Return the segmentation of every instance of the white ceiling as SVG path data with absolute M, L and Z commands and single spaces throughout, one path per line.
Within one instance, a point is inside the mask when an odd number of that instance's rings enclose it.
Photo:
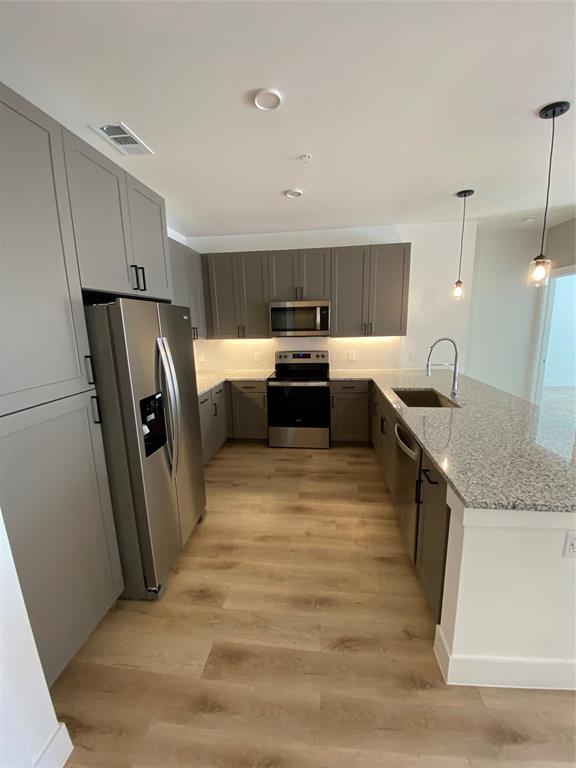
M 574 4 L 570 2 L 517 2 L 26 2 L 2 3 L 0 78 L 166 197 L 169 225 L 185 236 L 283 231 L 452 220 L 460 217 L 461 203 L 452 194 L 465 186 L 477 189 L 468 209 L 471 217 L 483 218 L 542 208 L 551 124 L 534 117 L 541 104 L 560 99 L 574 100 Z M 551 204 L 562 207 L 574 203 L 575 108 L 558 122 Z M 88 129 L 87 124 L 123 120 L 156 151 L 155 157 L 125 158 Z M 276 86 L 286 95 L 280 111 L 264 113 L 249 105 L 246 94 L 260 86 Z M 282 198 L 282 189 L 302 186 L 306 196 L 295 201 Z M 294 158 L 305 152 L 314 154 L 310 166 Z

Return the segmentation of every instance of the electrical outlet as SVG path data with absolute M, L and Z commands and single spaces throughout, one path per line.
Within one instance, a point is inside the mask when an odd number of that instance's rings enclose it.
M 259 351 L 255 351 L 257 352 L 254 352 L 254 362 L 261 362 L 261 354 Z
M 576 557 L 576 531 L 568 531 L 566 534 L 564 553 L 564 557 Z
M 348 361 L 353 362 L 356 360 L 356 355 L 355 351 L 349 351 L 348 354 Z
M 407 360 L 410 361 L 414 361 L 415 359 L 415 351 L 412 349 L 407 351 Z

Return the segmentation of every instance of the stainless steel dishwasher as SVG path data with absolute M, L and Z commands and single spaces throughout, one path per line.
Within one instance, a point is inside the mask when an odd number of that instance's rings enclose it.
M 410 560 L 415 563 L 418 523 L 419 485 L 420 481 L 421 449 L 419 444 L 405 428 L 397 421 L 394 427 L 396 443 L 395 470 L 395 479 L 393 489 L 393 503 L 400 526 Z

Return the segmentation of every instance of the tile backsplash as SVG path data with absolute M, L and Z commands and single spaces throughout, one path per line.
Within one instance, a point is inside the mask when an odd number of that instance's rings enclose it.
M 395 368 L 401 367 L 401 337 L 349 338 L 340 339 L 330 338 L 296 338 L 256 339 L 200 340 L 194 342 L 196 366 L 198 370 L 259 369 L 274 368 L 274 353 L 279 350 L 329 350 L 331 367 L 338 369 Z

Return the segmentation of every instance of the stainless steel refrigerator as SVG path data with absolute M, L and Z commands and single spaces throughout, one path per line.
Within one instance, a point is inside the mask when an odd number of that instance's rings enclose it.
M 149 599 L 160 595 L 174 561 L 205 512 L 205 492 L 196 379 L 189 308 L 140 300 L 118 299 L 113 303 L 86 307 L 90 347 L 103 432 L 108 472 L 125 582 L 124 598 Z

